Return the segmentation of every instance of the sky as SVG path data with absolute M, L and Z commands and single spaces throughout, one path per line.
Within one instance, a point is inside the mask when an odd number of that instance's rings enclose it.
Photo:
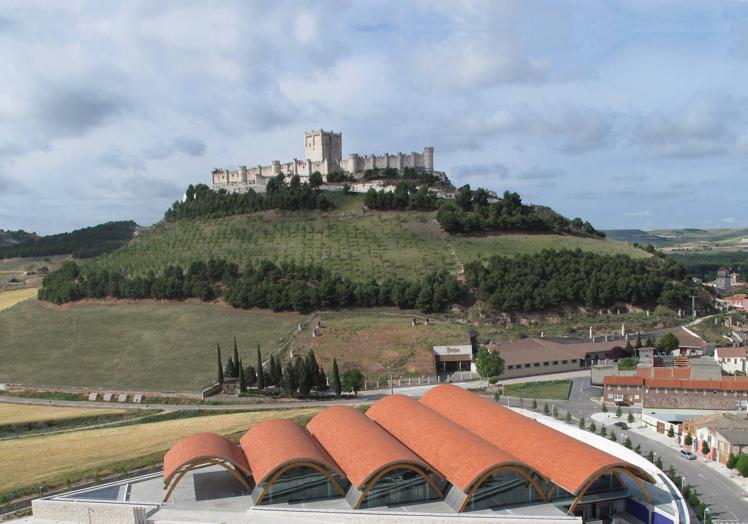
M 342 0 L 288 1 L 64 1 L 2 0 L 0 11 L 0 228 L 54 233 L 113 220 L 132 219 L 144 226 L 157 222 L 190 183 L 210 183 L 210 170 L 304 158 L 303 131 L 322 128 L 343 131 L 343 155 L 418 151 L 433 145 L 435 169 L 445 171 L 454 184 L 520 192 L 524 201 L 547 205 L 570 217 L 580 216 L 600 228 L 748 227 L 748 0 L 628 0 L 346 1 Z

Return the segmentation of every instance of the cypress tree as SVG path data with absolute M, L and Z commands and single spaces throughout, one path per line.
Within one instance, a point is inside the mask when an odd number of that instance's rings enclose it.
M 238 365 L 240 361 L 238 353 L 236 338 L 234 337 L 233 343 L 234 341 L 233 352 L 234 362 L 237 368 L 237 376 L 241 375 L 242 373 L 242 368 Z
M 246 382 L 241 359 L 238 359 L 238 367 L 237 365 L 239 380 L 239 387 L 240 393 L 243 393 L 247 391 Z
M 283 369 L 279 357 L 275 357 L 275 369 L 273 379 L 275 385 L 280 386 L 283 376 Z
M 244 370 L 245 382 L 246 386 L 249 387 L 253 386 L 257 380 L 255 369 L 252 365 L 248 365 Z
M 304 397 L 309 394 L 313 385 L 313 371 L 310 366 L 308 361 L 305 359 L 299 359 L 297 370 L 299 381 L 299 393 Z
M 318 383 L 315 385 L 322 391 L 326 391 L 329 389 L 328 387 L 326 374 L 323 368 L 319 367 L 319 376 Z
M 634 349 L 640 349 L 642 346 L 642 342 L 640 333 L 637 332 L 637 334 L 634 347 L 636 348 Z
M 288 396 L 293 396 L 295 393 L 298 386 L 295 367 L 292 362 L 288 362 L 285 367 L 283 374 L 283 386 Z
M 231 355 L 228 359 L 225 369 L 224 373 L 227 378 L 236 378 L 236 369 L 235 364 Z
M 313 350 L 311 350 L 307 353 L 306 360 L 306 364 L 309 369 L 308 370 L 311 376 L 312 386 L 319 386 L 320 373 L 320 369 L 318 364 Z
M 224 383 L 224 376 L 222 364 L 220 345 L 221 344 L 217 343 L 217 357 L 218 373 L 217 377 L 219 385 Z
M 341 396 L 342 389 L 339 371 L 337 363 L 334 357 L 333 362 L 332 375 L 333 373 L 332 382 L 332 388 L 337 398 Z
M 268 378 L 267 382 L 273 386 L 278 386 L 280 382 L 279 375 L 279 364 L 274 355 L 271 355 L 269 362 L 268 373 Z
M 263 391 L 265 388 L 265 381 L 261 352 L 259 344 L 257 346 L 257 370 L 256 368 L 258 390 Z

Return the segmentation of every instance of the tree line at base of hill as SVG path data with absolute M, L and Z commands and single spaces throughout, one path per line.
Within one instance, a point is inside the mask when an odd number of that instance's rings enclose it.
M 124 245 L 132 238 L 138 224 L 132 221 L 117 221 L 80 229 L 67 233 L 63 233 L 38 237 L 32 235 L 20 236 L 21 244 L 0 247 L 0 259 L 19 257 L 36 257 L 67 254 L 71 254 L 77 258 L 93 257 L 105 253 L 113 251 Z
M 353 368 L 346 371 L 341 376 L 336 359 L 332 361 L 331 375 L 329 380 L 323 368 L 318 364 L 313 350 L 309 351 L 305 357 L 297 356 L 289 360 L 284 366 L 278 357 L 271 355 L 268 361 L 264 362 L 259 344 L 257 348 L 255 365 L 250 364 L 244 365 L 237 346 L 236 338 L 234 338 L 233 356 L 229 357 L 224 367 L 222 358 L 220 344 L 217 344 L 217 382 L 222 385 L 227 380 L 236 381 L 240 393 L 245 393 L 252 389 L 262 392 L 270 388 L 279 388 L 289 397 L 297 396 L 306 397 L 313 391 L 324 392 L 331 390 L 339 398 L 343 392 L 353 392 L 355 396 L 364 386 L 364 376 L 359 369 Z
M 464 287 L 452 276 L 445 272 L 434 272 L 416 280 L 389 278 L 379 281 L 372 279 L 360 282 L 335 275 L 321 266 L 261 261 L 250 265 L 241 273 L 237 265 L 223 260 L 212 259 L 207 262 L 194 261 L 185 269 L 177 265 L 170 266 L 158 274 L 150 272 L 144 276 L 132 276 L 91 266 L 82 268 L 70 261 L 45 277 L 38 295 L 40 299 L 59 304 L 86 298 L 118 298 L 139 299 L 146 298 L 176 300 L 196 298 L 206 301 L 221 297 L 235 307 L 271 309 L 275 311 L 292 310 L 303 312 L 321 308 L 395 306 L 406 309 L 418 309 L 424 312 L 444 311 L 450 304 L 464 302 L 466 295 Z
M 320 210 L 325 211 L 335 206 L 323 194 L 316 190 L 322 182 L 321 177 L 310 177 L 310 182 L 301 183 L 298 175 L 291 176 L 287 183 L 285 175 L 279 174 L 268 181 L 265 193 L 258 193 L 253 189 L 240 193 L 229 193 L 225 189 L 213 190 L 204 184 L 189 185 L 185 193 L 185 200 L 172 203 L 172 207 L 165 212 L 165 219 L 170 222 L 186 219 L 207 218 L 216 218 L 273 209 L 292 210 Z
M 621 303 L 645 306 L 658 304 L 670 307 L 688 307 L 692 291 L 681 266 L 671 260 L 652 259 L 636 260 L 624 255 L 602 255 L 578 250 L 544 250 L 535 254 L 510 257 L 493 256 L 487 262 L 475 261 L 465 264 L 465 278 L 469 289 L 491 309 L 516 312 L 541 311 L 565 306 L 608 307 Z

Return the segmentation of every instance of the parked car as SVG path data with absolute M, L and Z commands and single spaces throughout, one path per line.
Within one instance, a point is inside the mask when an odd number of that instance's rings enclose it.
M 615 427 L 617 427 L 622 430 L 628 430 L 629 428 L 627 424 L 625 422 L 619 421 L 614 424 Z
M 697 456 L 692 452 L 688 450 L 681 450 L 680 452 L 681 456 L 687 460 L 696 460 Z

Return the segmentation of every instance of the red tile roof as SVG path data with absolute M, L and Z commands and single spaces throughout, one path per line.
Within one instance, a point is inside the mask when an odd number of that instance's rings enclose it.
M 230 463 L 239 470 L 248 475 L 250 471 L 246 458 L 240 447 L 226 438 L 212 433 L 199 433 L 181 439 L 171 447 L 164 457 L 163 477 L 165 484 L 168 484 L 172 477 L 179 469 L 188 464 L 211 459 L 219 459 Z
M 457 424 L 449 420 L 413 398 L 401 395 L 391 395 L 379 400 L 367 411 L 367 415 L 414 452 L 454 485 L 466 492 L 486 472 L 500 465 L 514 465 L 526 468 L 516 457 L 496 447 Z
M 645 378 L 670 379 L 690 379 L 691 375 L 691 367 L 645 367 L 636 369 L 636 375 Z
M 702 390 L 739 391 L 748 391 L 748 377 L 729 377 L 725 376 L 718 380 L 695 380 L 673 379 L 645 379 L 645 386 L 650 388 Z
M 643 478 L 651 480 L 647 474 L 638 468 L 591 446 L 487 399 L 454 385 L 439 385 L 424 395 L 420 402 L 520 460 L 542 475 L 569 492 L 576 494 L 587 482 L 607 468 L 622 467 Z
M 324 449 L 308 431 L 288 419 L 270 419 L 259 423 L 253 427 L 241 437 L 240 444 L 247 458 L 256 485 L 260 485 L 282 467 L 297 462 L 311 462 L 342 475 L 339 467 Z
M 396 464 L 407 464 L 419 466 L 426 474 L 431 468 L 414 453 L 359 410 L 348 406 L 334 406 L 322 411 L 309 422 L 307 428 L 328 452 L 356 488 L 361 489 L 370 478 L 386 467 Z
M 609 375 L 604 377 L 604 385 L 630 385 L 643 386 L 644 382 L 644 378 L 637 376 L 621 376 Z
M 715 353 L 718 358 L 739 358 L 746 359 L 746 347 L 719 347 L 715 349 Z

